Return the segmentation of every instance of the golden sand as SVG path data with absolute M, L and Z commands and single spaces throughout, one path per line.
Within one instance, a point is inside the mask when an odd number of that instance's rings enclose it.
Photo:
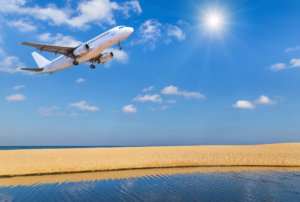
M 256 145 L 244 146 L 179 146 L 157 147 L 134 147 L 112 148 L 97 148 L 63 149 L 44 149 L 22 150 L 4 150 L 0 151 L 0 176 L 15 176 L 20 175 L 43 174 L 94 171 L 117 170 L 127 169 L 150 168 L 178 167 L 191 166 L 300 166 L 300 143 L 286 143 L 284 144 Z

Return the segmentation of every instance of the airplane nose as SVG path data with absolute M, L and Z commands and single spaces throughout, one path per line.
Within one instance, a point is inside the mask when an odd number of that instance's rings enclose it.
M 133 33 L 134 29 L 135 28 L 129 27 L 128 26 L 128 32 L 129 30 L 130 34 Z

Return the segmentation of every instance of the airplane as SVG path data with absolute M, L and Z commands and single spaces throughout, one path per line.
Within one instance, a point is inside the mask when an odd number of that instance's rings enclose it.
M 48 60 L 36 52 L 32 52 L 33 57 L 39 68 L 21 68 L 21 70 L 36 71 L 38 74 L 51 73 L 68 68 L 74 65 L 79 65 L 80 63 L 87 62 L 91 63 L 90 68 L 95 69 L 95 63 L 99 64 L 107 62 L 113 58 L 113 52 L 102 52 L 106 49 L 118 43 L 119 49 L 122 49 L 120 42 L 127 38 L 133 33 L 134 29 L 131 27 L 121 26 L 117 26 L 80 45 L 76 47 L 57 46 L 55 45 L 41 44 L 26 42 L 20 43 L 23 45 L 31 46 L 36 48 L 37 50 L 49 52 L 62 55 L 51 61 Z

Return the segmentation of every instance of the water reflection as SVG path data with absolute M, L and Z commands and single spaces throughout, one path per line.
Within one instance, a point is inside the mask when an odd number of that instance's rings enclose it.
M 183 168 L 161 169 L 152 169 L 120 171 L 87 173 L 59 175 L 38 176 L 5 178 L 0 178 L 0 201 L 42 201 L 46 199 L 50 201 L 254 201 L 258 200 L 279 201 L 300 201 L 300 168 L 259 168 L 255 167 L 251 168 L 247 167 L 209 167 L 207 168 Z

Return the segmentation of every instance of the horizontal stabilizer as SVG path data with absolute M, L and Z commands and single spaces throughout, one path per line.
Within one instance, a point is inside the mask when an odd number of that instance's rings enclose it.
M 38 72 L 43 71 L 43 68 L 21 68 L 21 70 L 25 70 Z

